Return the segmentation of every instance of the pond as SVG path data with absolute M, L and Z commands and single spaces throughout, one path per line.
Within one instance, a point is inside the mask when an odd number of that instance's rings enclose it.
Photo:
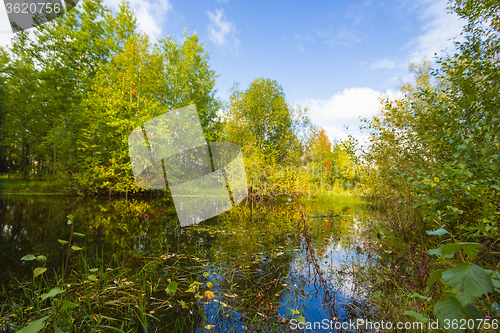
M 342 331 L 334 324 L 362 318 L 367 286 L 355 280 L 355 270 L 370 262 L 361 233 L 363 221 L 367 219 L 359 198 L 351 196 L 339 196 L 300 201 L 293 197 L 270 203 L 253 203 L 246 201 L 226 213 L 193 226 L 181 228 L 170 198 L 116 200 L 51 196 L 8 195 L 0 198 L 0 281 L 3 287 L 0 302 L 4 308 L 0 328 L 17 328 L 22 316 L 31 316 L 36 320 L 50 304 L 39 300 L 41 293 L 61 284 L 78 308 L 66 311 L 65 317 L 57 313 L 59 325 L 75 331 L 217 332 L 292 331 L 300 327 L 311 328 L 299 331 L 319 332 Z M 26 254 L 43 255 L 47 260 L 21 260 Z M 33 279 L 35 267 L 46 267 L 48 271 Z M 299 231 L 298 224 L 304 215 L 307 232 Z M 68 215 L 72 216 L 72 224 L 68 224 Z M 26 300 L 26 294 L 37 301 Z M 311 263 L 311 254 L 317 259 Z

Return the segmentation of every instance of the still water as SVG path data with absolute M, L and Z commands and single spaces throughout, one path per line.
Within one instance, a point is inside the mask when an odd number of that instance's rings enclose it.
M 173 332 L 184 314 L 190 312 L 190 331 L 244 332 L 252 330 L 252 323 L 277 318 L 292 331 L 303 318 L 310 323 L 334 320 L 341 322 L 355 319 L 362 316 L 366 287 L 356 281 L 354 271 L 369 262 L 362 236 L 363 223 L 367 218 L 357 197 L 342 196 L 298 201 L 294 198 L 287 198 L 275 203 L 254 203 L 244 202 L 230 211 L 194 226 L 181 228 L 177 219 L 174 206 L 169 198 L 116 200 L 43 196 L 11 195 L 0 197 L 0 281 L 3 287 L 0 303 L 20 291 L 20 283 L 32 281 L 33 269 L 40 264 L 35 261 L 20 261 L 26 254 L 45 255 L 48 279 L 56 274 L 60 276 L 66 260 L 68 260 L 68 273 L 74 281 L 83 280 L 87 283 L 98 283 L 88 278 L 91 267 L 98 267 L 103 271 L 120 271 L 121 276 L 109 282 L 119 288 L 127 286 L 127 278 L 142 271 L 145 281 L 159 281 L 150 287 L 145 307 L 148 331 Z M 334 319 L 323 304 L 324 286 L 320 285 L 306 256 L 313 249 L 322 276 L 333 296 Z M 112 317 L 106 307 L 115 309 L 124 303 L 127 293 L 119 296 L 110 296 L 101 303 L 102 318 Z M 303 214 L 307 216 L 309 247 L 299 235 L 297 224 Z M 195 293 L 187 291 L 193 281 L 201 281 L 199 289 L 213 292 L 213 297 L 192 297 Z M 68 256 L 67 245 L 57 240 L 69 240 L 72 229 L 84 237 L 73 235 L 71 243 L 84 250 L 72 251 Z M 175 280 L 179 285 L 175 303 L 165 291 L 167 284 Z M 317 327 L 307 331 L 326 332 L 332 331 L 317 323 Z M 202 314 L 198 319 L 190 309 L 195 308 Z M 69 214 L 73 216 L 73 226 L 67 224 Z M 178 306 L 184 302 L 186 309 Z

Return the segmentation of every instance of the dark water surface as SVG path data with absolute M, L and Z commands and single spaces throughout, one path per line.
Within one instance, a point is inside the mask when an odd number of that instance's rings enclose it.
M 67 223 L 67 215 L 74 215 L 73 231 L 86 236 L 73 238 L 71 242 L 85 250 L 73 251 L 69 257 L 69 270 L 75 275 L 82 274 L 94 265 L 104 265 L 105 269 L 129 268 L 131 272 L 145 269 L 148 264 L 155 261 L 154 274 L 167 275 L 173 280 L 187 284 L 196 279 L 210 281 L 216 298 L 212 300 L 197 300 L 186 298 L 186 302 L 205 302 L 204 311 L 209 324 L 221 331 L 245 331 L 245 318 L 248 306 L 261 307 L 257 315 L 265 316 L 274 311 L 280 316 L 288 319 L 303 316 L 309 322 L 321 322 L 330 318 L 322 305 L 322 291 L 316 292 L 312 267 L 306 261 L 304 246 L 297 234 L 297 222 L 300 217 L 299 203 L 294 198 L 286 199 L 279 203 L 254 205 L 244 202 L 227 213 L 194 226 L 181 229 L 172 202 L 167 198 L 149 199 L 112 200 L 51 196 L 8 195 L 0 198 L 0 281 L 4 290 L 14 290 L 22 281 L 31 281 L 36 261 L 20 261 L 25 254 L 43 255 L 47 257 L 46 267 L 49 278 L 56 271 L 60 273 L 66 259 L 67 249 L 59 240 L 69 240 L 72 228 Z M 356 307 L 363 302 L 365 287 L 354 280 L 352 272 L 367 260 L 363 252 L 364 245 L 360 235 L 361 222 L 367 219 L 355 197 L 339 196 L 320 200 L 302 201 L 303 210 L 309 217 L 335 215 L 341 216 L 308 219 L 311 242 L 325 277 L 335 294 L 335 308 L 340 322 L 356 318 Z M 165 307 L 157 311 L 160 323 L 151 320 L 152 332 L 170 324 L 173 310 Z M 164 291 L 151 293 L 153 300 L 166 296 Z M 206 323 L 195 325 L 192 331 L 204 331 Z M 233 309 L 227 320 L 221 314 L 229 308 Z M 155 313 L 154 302 L 149 305 L 150 313 Z M 330 330 L 316 327 L 313 331 L 327 332 Z

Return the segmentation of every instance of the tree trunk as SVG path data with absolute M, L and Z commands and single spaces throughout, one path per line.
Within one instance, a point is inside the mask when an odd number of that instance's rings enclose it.
M 27 175 L 29 159 L 29 148 L 28 144 L 26 144 L 22 146 L 24 147 L 25 145 L 25 153 L 23 157 L 24 157 L 24 169 L 23 180 L 25 180 L 27 179 Z
M 54 150 L 53 159 L 54 163 L 53 168 L 53 173 L 55 176 L 56 172 L 56 148 L 54 144 Z
M 10 182 L 11 166 L 11 150 L 9 147 L 8 156 L 8 161 L 7 165 L 8 173 L 8 179 Z

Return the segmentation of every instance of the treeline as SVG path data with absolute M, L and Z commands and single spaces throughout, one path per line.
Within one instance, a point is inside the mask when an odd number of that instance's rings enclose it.
M 127 3 L 123 3 L 117 13 L 105 8 L 100 0 L 85 0 L 79 10 L 75 9 L 48 24 L 39 26 L 30 40 L 25 32 L 17 34 L 10 49 L 0 49 L 0 80 L 2 124 L 0 134 L 0 173 L 26 180 L 49 179 L 57 181 L 65 189 L 80 193 L 125 193 L 143 191 L 135 185 L 128 150 L 128 136 L 133 129 L 155 116 L 192 104 L 196 105 L 207 141 L 230 141 L 242 145 L 248 171 L 270 167 L 297 167 L 303 165 L 304 156 L 312 145 L 313 136 L 306 109 L 294 107 L 287 102 L 283 88 L 276 81 L 262 78 L 255 80 L 245 91 L 234 86 L 229 101 L 224 102 L 216 98 L 215 84 L 218 74 L 209 66 L 209 55 L 203 44 L 196 35 L 184 34 L 184 42 L 178 43 L 172 35 L 153 44 L 146 35 L 138 32 L 136 20 Z M 276 180 L 267 172 L 260 172 L 255 181 L 257 187 L 272 182 L 283 182 L 283 192 L 293 191 L 289 184 L 297 178 Z

